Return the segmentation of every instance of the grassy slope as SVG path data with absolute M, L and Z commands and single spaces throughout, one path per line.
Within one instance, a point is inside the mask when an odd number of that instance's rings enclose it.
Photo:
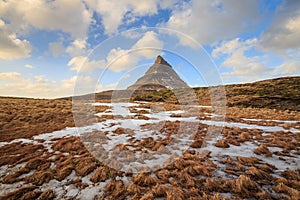
M 300 111 L 300 77 L 288 77 L 284 78 L 280 78 L 268 80 L 261 81 L 253 83 L 241 84 L 227 85 L 225 86 L 227 102 L 227 106 L 232 107 L 232 106 L 243 107 L 268 108 L 282 110 L 289 110 Z M 172 92 L 173 91 L 162 90 L 162 91 L 147 93 L 148 94 L 137 95 L 132 98 L 133 100 L 156 101 L 172 102 L 176 102 L 176 98 Z M 200 88 L 194 88 L 195 92 L 196 93 L 201 104 L 208 105 L 210 104 L 210 93 L 208 87 L 202 87 Z

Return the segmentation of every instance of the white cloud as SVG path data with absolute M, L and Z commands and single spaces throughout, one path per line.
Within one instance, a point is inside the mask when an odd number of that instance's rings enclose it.
M 49 50 L 54 57 L 58 57 L 58 56 L 63 54 L 65 52 L 65 48 L 62 43 L 58 42 L 52 42 L 54 43 L 50 43 L 48 44 Z
M 236 0 L 225 0 L 227 1 L 217 0 L 212 1 L 210 0 L 192 0 L 188 3 L 183 3 L 181 7 L 173 10 L 172 14 L 167 23 L 161 25 L 161 26 L 177 30 L 192 37 L 202 44 L 211 44 L 220 40 L 234 37 L 244 31 L 249 31 L 259 23 L 260 16 L 259 8 L 257 0 L 246 0 L 241 3 L 237 3 Z M 181 44 L 186 45 L 190 45 L 181 38 L 180 39 Z
M 35 68 L 31 65 L 29 64 L 25 64 L 27 65 L 24 65 L 24 67 L 29 69 L 33 69 Z
M 157 34 L 152 31 L 149 31 L 145 33 L 143 37 L 138 40 L 131 48 L 132 49 L 127 49 L 125 50 L 120 48 L 114 49 L 112 49 L 109 53 L 107 57 L 107 64 L 109 64 L 109 69 L 115 71 L 115 72 L 119 72 L 123 70 L 128 69 L 135 67 L 140 60 L 140 59 L 144 58 L 148 58 L 148 59 L 152 58 L 158 54 L 162 48 L 163 46 L 163 42 L 158 38 Z
M 10 60 L 13 59 L 25 58 L 30 56 L 31 48 L 31 44 L 26 40 L 17 38 L 16 34 L 10 31 L 6 24 L 0 19 L 0 46 L 1 44 L 0 53 L 0 59 Z
M 152 31 L 147 31 L 144 36 L 139 40 L 136 43 L 132 48 L 133 49 L 139 49 L 138 52 L 139 55 L 144 56 L 144 57 L 149 59 L 157 55 L 157 51 L 155 51 L 152 49 L 151 48 L 155 48 L 160 50 L 163 46 L 163 41 L 159 40 L 156 33 Z M 149 48 L 150 47 L 150 49 L 146 49 Z
M 292 61 L 281 64 L 274 69 L 273 76 L 291 76 L 289 75 L 297 76 L 295 75 L 299 76 L 300 74 L 300 62 L 298 61 Z
M 249 57 L 245 55 L 245 51 L 252 49 L 257 43 L 257 38 L 241 41 L 238 37 L 230 41 L 223 42 L 212 51 L 212 55 L 216 58 L 222 55 L 226 57 L 221 66 L 222 67 L 227 68 L 231 70 L 230 72 L 223 72 L 222 75 L 226 82 L 236 79 L 240 81 L 245 82 L 257 80 L 268 75 L 270 75 L 271 69 L 267 68 L 264 64 L 262 58 L 258 56 Z
M 36 76 L 32 78 L 24 78 L 20 73 L 16 72 L 7 72 L 3 73 L 0 73 L 0 79 L 2 84 L 0 86 L 0 96 L 15 96 L 22 97 L 45 98 L 54 98 L 70 96 L 74 95 L 74 90 L 75 84 L 81 85 L 85 85 L 90 86 L 85 88 L 81 87 L 79 92 L 78 90 L 76 94 L 83 94 L 91 92 L 91 85 L 96 87 L 96 81 L 90 77 L 86 76 L 74 76 L 69 79 L 62 80 L 58 85 L 56 81 L 47 80 L 42 76 Z
M 87 4 L 97 12 L 102 18 L 102 23 L 104 27 L 106 34 L 112 34 L 117 32 L 120 25 L 124 23 L 127 24 L 134 21 L 136 17 L 143 16 L 153 15 L 158 13 L 158 8 L 166 9 L 170 7 L 175 4 L 178 0 L 149 0 L 145 1 L 129 0 L 103 0 L 99 1 L 95 0 L 86 0 Z
M 222 76 L 225 82 L 234 82 L 237 80 L 242 82 L 246 82 L 255 81 L 268 78 L 285 76 L 296 75 L 300 75 L 300 62 L 296 61 L 290 61 L 286 60 L 280 65 L 273 67 L 268 67 L 265 61 L 267 59 L 267 55 L 259 56 L 246 56 L 244 52 L 251 50 L 256 47 L 259 41 L 256 38 L 243 41 L 238 38 L 236 38 L 230 41 L 223 42 L 218 46 L 213 49 L 212 53 L 213 57 L 218 58 L 222 55 L 226 59 L 222 62 L 221 67 L 230 69 L 231 71 L 222 73 Z
M 87 44 L 86 41 L 87 40 L 82 39 L 77 39 L 75 40 L 67 47 L 66 52 L 70 54 L 72 56 L 78 56 L 83 55 L 86 49 Z
M 105 68 L 106 65 L 104 60 L 94 61 L 96 60 L 89 60 L 88 57 L 82 56 L 76 56 L 78 57 L 73 57 L 67 64 L 70 68 L 71 66 L 71 70 L 79 72 L 91 72 L 95 69 L 97 68 L 101 69 Z
M 300 43 L 300 1 L 289 0 L 285 0 L 281 6 L 277 9 L 273 20 L 271 26 L 266 29 L 261 38 L 260 43 L 263 49 L 270 50 L 278 51 L 281 53 L 286 53 L 287 50 L 292 49 L 296 49 L 299 53 L 300 49 L 299 45 Z
M 213 49 L 212 54 L 212 56 L 216 58 L 220 56 L 221 55 L 231 54 L 238 50 L 240 50 L 239 51 L 248 49 L 252 47 L 257 44 L 257 40 L 256 38 L 247 40 L 242 42 L 241 42 L 240 38 L 236 38 L 229 41 L 224 42 L 224 40 L 220 45 Z
M 31 26 L 39 29 L 56 30 L 60 30 L 64 32 L 69 33 L 75 38 L 82 38 L 86 37 L 87 31 L 92 18 L 92 13 L 86 7 L 83 1 L 79 0 L 62 0 L 56 1 L 34 0 L 11 0 L 9 1 L 0 1 L 0 14 L 2 17 L 10 22 L 12 30 L 18 30 L 19 33 L 27 29 Z

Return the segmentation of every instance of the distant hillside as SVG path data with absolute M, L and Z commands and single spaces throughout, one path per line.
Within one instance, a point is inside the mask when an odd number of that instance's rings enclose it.
M 227 85 L 225 86 L 227 102 L 227 106 L 245 107 L 268 108 L 282 110 L 291 110 L 300 111 L 300 76 L 296 77 L 289 77 L 279 78 L 261 81 L 252 83 Z M 146 94 L 138 94 L 132 97 L 132 100 L 147 101 L 157 101 L 172 102 L 176 102 L 176 98 L 173 92 L 169 90 L 161 90 L 161 91 L 145 93 Z M 210 105 L 210 95 L 208 87 L 200 87 L 198 88 L 194 88 L 195 92 L 197 95 L 200 104 L 206 105 Z

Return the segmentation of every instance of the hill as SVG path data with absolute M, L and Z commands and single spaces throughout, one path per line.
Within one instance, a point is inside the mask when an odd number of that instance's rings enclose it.
M 232 107 L 243 107 L 266 108 L 282 110 L 289 110 L 300 111 L 300 76 L 297 77 L 286 77 L 267 80 L 260 81 L 252 83 L 226 85 L 225 88 L 226 92 L 227 106 Z M 162 91 L 150 92 L 143 94 L 137 94 L 132 97 L 132 101 L 153 101 L 172 102 L 172 103 L 176 102 L 176 98 L 174 94 L 171 90 L 160 90 Z M 210 95 L 208 87 L 199 87 L 197 88 L 193 88 L 198 98 L 201 105 L 210 105 Z

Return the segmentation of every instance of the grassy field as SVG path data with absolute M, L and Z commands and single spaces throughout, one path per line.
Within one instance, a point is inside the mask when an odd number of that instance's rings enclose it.
M 101 99 L 106 101 L 97 105 L 91 105 L 85 110 L 72 108 L 72 100 L 68 98 L 51 100 L 1 97 L 0 146 L 0 200 L 15 199 L 160 199 L 300 199 L 300 124 L 299 99 L 299 77 L 270 80 L 249 84 L 226 86 L 227 102 L 225 121 L 221 123 L 215 119 L 213 108 L 209 106 L 208 88 L 195 88 L 197 95 L 201 100 L 202 106 L 186 107 L 177 104 L 174 94 L 167 90 L 134 96 L 134 100 L 147 101 L 127 105 L 130 113 L 117 115 L 112 114 L 112 104 L 106 102 L 111 92 L 102 93 Z M 78 112 L 86 123 L 76 123 L 80 126 L 74 127 L 73 112 Z M 160 160 L 163 155 L 173 155 L 175 151 L 177 155 L 176 159 L 165 162 Z M 219 129 L 219 136 L 211 139 L 206 138 Z M 137 163 L 132 169 L 139 170 L 136 172 L 128 169 L 129 163 Z M 162 166 L 147 167 L 146 163 L 155 163 Z M 120 163 L 114 156 L 123 159 Z M 107 146 L 113 147 L 106 153 Z M 97 121 L 96 125 L 91 118 Z

